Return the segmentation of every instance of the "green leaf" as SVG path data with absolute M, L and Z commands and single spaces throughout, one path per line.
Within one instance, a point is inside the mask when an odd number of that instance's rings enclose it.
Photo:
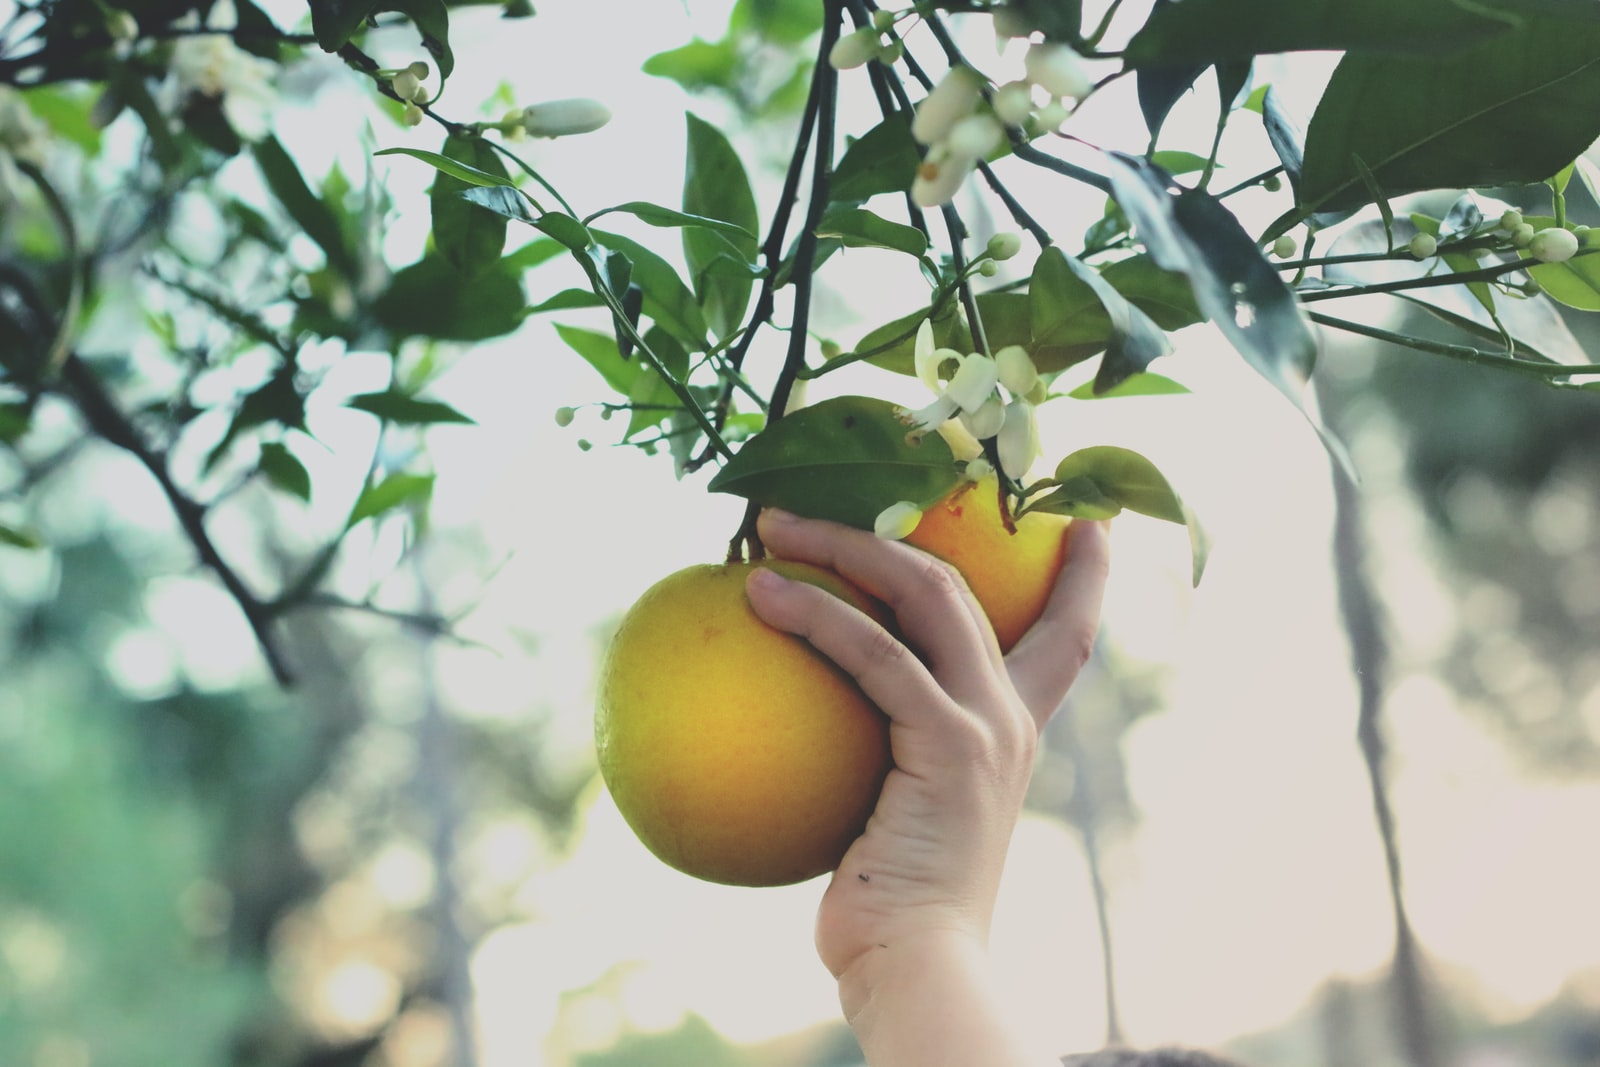
M 388 422 L 406 425 L 428 425 L 445 423 L 462 424 L 475 424 L 473 420 L 446 403 L 424 399 L 391 390 L 356 395 L 346 402 L 346 406 L 375 415 Z
M 816 232 L 819 237 L 831 237 L 839 239 L 845 247 L 879 247 L 919 257 L 927 251 L 927 237 L 914 227 L 889 221 L 864 208 L 835 204 L 829 208 L 819 222 Z
M 709 491 L 735 494 L 764 506 L 779 507 L 807 517 L 827 519 L 870 530 L 880 512 L 898 501 L 909 501 L 920 507 L 930 506 L 958 485 L 963 477 L 946 442 L 936 433 L 923 434 L 915 445 L 907 441 L 907 429 L 893 404 L 874 398 L 851 396 L 828 399 L 779 419 L 748 440 L 708 484 Z
M 564 245 L 571 251 L 581 255 L 594 242 L 594 237 L 583 223 L 569 215 L 555 211 L 542 213 L 533 223 L 541 230 Z
M 836 202 L 862 202 L 879 193 L 900 193 L 910 188 L 921 161 L 917 145 L 910 133 L 910 119 L 901 113 L 897 113 L 885 119 L 850 144 L 833 171 L 829 187 L 830 198 Z
M 502 186 L 515 188 L 515 183 L 506 175 L 503 167 L 496 172 L 479 169 L 451 156 L 418 149 L 398 147 L 375 151 L 374 156 L 405 155 L 418 159 L 468 186 Z
M 1192 582 L 1199 585 L 1209 552 L 1209 538 L 1194 512 L 1184 503 L 1158 468 L 1143 455 L 1128 449 L 1111 446 L 1094 446 L 1073 452 L 1058 463 L 1054 478 L 1059 484 L 1046 495 L 1028 503 L 1027 509 L 1090 519 L 1111 518 L 1124 508 L 1187 527 L 1192 549 Z
M 622 253 L 632 264 L 631 282 L 639 286 L 643 296 L 643 312 L 672 333 L 677 339 L 697 352 L 706 349 L 706 323 L 699 304 L 676 270 L 665 259 L 636 242 L 617 234 L 599 230 L 592 230 L 593 239 L 604 247 Z
M 975 298 L 992 350 L 1016 343 L 1028 348 L 1041 372 L 1055 372 L 1068 365 L 1062 348 L 1034 348 L 1029 323 L 1029 298 L 1027 294 L 1010 292 L 979 293 Z M 924 308 L 894 320 L 869 332 L 856 346 L 850 356 L 864 358 L 884 369 L 907 375 L 914 374 L 914 339 L 919 325 L 930 313 Z M 974 348 L 973 337 L 956 315 L 954 301 L 941 306 L 933 318 L 936 345 L 970 353 Z
M 1101 270 L 1101 276 L 1163 330 L 1172 332 L 1205 320 L 1197 305 L 1192 288 L 1184 274 L 1159 268 L 1148 254 L 1140 254 L 1111 263 Z
M 421 43 L 434 60 L 441 80 L 449 78 L 454 68 L 453 54 L 448 42 L 448 10 L 443 0 L 381 0 L 378 10 L 397 11 L 410 17 L 421 35 Z
M 464 274 L 471 275 L 499 260 L 504 249 L 508 219 L 502 215 L 485 211 L 460 196 L 464 191 L 478 187 L 442 170 L 437 173 L 430 194 L 433 240 L 438 251 Z M 443 156 L 471 166 L 476 171 L 509 179 L 496 151 L 480 137 L 452 135 L 445 140 Z
M 709 88 L 732 88 L 738 64 L 738 55 L 734 39 L 729 37 L 717 42 L 709 42 L 698 38 L 679 48 L 655 54 L 645 61 L 641 68 L 644 74 L 671 79 L 692 92 Z
M 269 189 L 289 215 L 324 252 L 330 265 L 349 277 L 356 273 L 355 258 L 347 247 L 338 217 L 333 208 L 310 189 L 293 159 L 276 138 L 269 136 L 251 146 L 252 151 Z
M 1514 24 L 1512 17 L 1497 15 L 1485 5 L 1469 7 L 1449 0 L 1317 0 L 1186 0 L 1157 6 L 1123 52 L 1126 66 L 1137 69 L 1188 64 L 1208 65 L 1219 61 L 1292 51 L 1317 50 L 1389 53 L 1407 55 L 1453 51 L 1506 33 Z
M 694 290 L 707 322 L 718 337 L 725 337 L 740 326 L 753 284 L 749 276 L 707 270 L 716 260 L 729 256 L 747 263 L 755 262 L 759 243 L 754 236 L 760 225 L 753 193 L 742 163 L 721 131 L 711 124 L 691 114 L 687 114 L 687 144 L 682 206 L 684 213 L 723 220 L 747 233 L 739 238 L 700 229 L 683 230 L 683 246 Z
M 346 524 L 346 530 L 367 518 L 376 517 L 402 505 L 411 504 L 425 504 L 431 496 L 435 480 L 435 475 L 423 475 L 396 473 L 364 489 L 355 503 Z
M 1164 331 L 1129 301 L 1095 270 L 1052 245 L 1043 249 L 1033 271 L 1030 294 L 1041 294 L 1046 289 L 1059 292 L 1071 292 L 1072 288 L 1065 279 L 1070 278 L 1099 305 L 1110 325 L 1105 349 L 1093 388 L 1101 392 L 1112 388 L 1132 375 L 1142 372 L 1153 360 L 1171 352 L 1171 346 Z M 1038 322 L 1035 318 L 1035 336 L 1039 335 Z
M 1600 110 L 1592 106 L 1600 96 L 1600 20 L 1525 16 L 1523 27 L 1462 52 L 1442 57 L 1346 56 L 1335 69 L 1309 126 L 1298 198 L 1302 210 L 1323 210 L 1361 206 L 1366 191 L 1352 158 L 1359 155 L 1389 196 L 1430 189 L 1513 185 L 1543 181 L 1569 163 L 1600 136 Z M 1390 4 L 1397 10 L 1416 5 Z
M 663 228 L 686 227 L 697 227 L 720 232 L 731 237 L 755 240 L 756 235 L 751 231 L 737 224 L 708 216 L 690 214 L 642 201 L 631 201 L 592 213 L 583 220 L 586 225 L 607 214 L 616 213 L 628 213 L 650 225 Z
M 276 488 L 309 502 L 311 491 L 311 483 L 309 473 L 300 461 L 284 444 L 277 442 L 266 442 L 261 445 L 258 469 Z
M 363 22 L 378 6 L 379 0 L 308 0 L 312 19 L 312 29 L 319 45 L 325 52 L 334 52 L 347 43 L 350 37 L 359 29 Z
M 1066 394 L 1072 398 L 1081 400 L 1188 394 L 1192 391 L 1182 384 L 1162 375 L 1151 372 L 1141 372 L 1127 378 L 1113 387 L 1102 392 L 1095 392 L 1095 382 L 1086 382 Z
M 4 523 L 0 523 L 0 545 L 23 549 L 36 549 L 42 547 L 43 542 L 35 534 L 17 528 Z
M 53 133 L 73 143 L 86 154 L 92 156 L 98 153 L 101 141 L 101 128 L 95 121 L 93 115 L 95 96 L 78 86 L 68 87 L 46 85 L 28 89 L 22 95 L 22 99 L 31 110 L 50 127 Z
M 492 266 L 469 279 L 441 256 L 431 255 L 396 273 L 383 293 L 374 302 L 372 310 L 378 321 L 397 337 L 422 336 L 445 340 L 476 341 L 511 333 L 523 321 L 525 300 L 519 273 L 507 270 L 503 265 Z
M 530 270 L 563 254 L 569 250 L 566 246 L 552 238 L 538 237 L 512 252 L 507 254 L 504 261 L 508 268 L 518 271 Z
M 604 299 L 589 290 L 572 288 L 561 291 L 541 302 L 528 308 L 525 313 L 530 316 L 554 311 L 606 306 Z
M 554 328 L 562 340 L 597 371 L 611 388 L 624 397 L 631 396 L 635 382 L 640 376 L 642 362 L 626 360 L 620 354 L 615 337 L 610 334 L 557 323 Z

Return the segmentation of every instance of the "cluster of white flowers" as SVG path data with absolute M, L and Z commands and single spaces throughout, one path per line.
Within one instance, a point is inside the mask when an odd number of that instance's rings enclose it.
M 1557 263 L 1571 259 L 1577 252 L 1581 244 L 1581 232 L 1560 227 L 1549 227 L 1536 231 L 1533 226 L 1525 221 L 1521 213 L 1515 209 L 1507 209 L 1498 222 L 1498 228 L 1508 233 L 1514 247 L 1526 250 L 1527 255 L 1542 262 Z
M 829 63 L 836 70 L 854 69 L 874 60 L 889 63 L 897 62 L 903 51 L 903 45 L 897 40 L 888 40 L 884 37 L 893 26 L 895 19 L 894 13 L 884 10 L 874 11 L 872 25 L 863 27 L 840 37 L 829 53 Z
M 194 93 L 219 100 L 224 116 L 235 133 L 246 141 L 259 141 L 270 132 L 270 116 L 276 101 L 276 91 L 272 83 L 277 66 L 267 59 L 249 54 L 238 47 L 222 28 L 235 25 L 232 3 L 219 3 L 211 8 L 210 23 L 219 32 L 180 37 L 173 45 L 171 69 L 180 96 Z M 173 24 L 177 28 L 199 28 L 197 18 L 193 14 Z
M 923 207 L 939 206 L 951 200 L 978 163 L 1005 142 L 1007 128 L 1019 129 L 1027 136 L 1058 130 L 1071 115 L 1071 107 L 1090 93 L 1094 86 L 1080 56 L 1068 45 L 1052 42 L 1033 42 L 1024 57 L 1025 78 L 994 87 L 985 104 L 986 80 L 968 67 L 953 67 L 916 108 L 912 126 L 913 137 L 928 149 L 912 186 L 912 198 Z

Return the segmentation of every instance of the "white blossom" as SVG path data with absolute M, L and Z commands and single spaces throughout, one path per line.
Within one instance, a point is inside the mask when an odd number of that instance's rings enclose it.
M 1009 392 L 1018 397 L 1028 396 L 1038 381 L 1038 373 L 1035 365 L 1025 348 L 1019 345 L 1010 345 L 1002 348 L 995 355 L 999 381 Z
M 962 413 L 960 420 L 976 439 L 981 441 L 994 437 L 1000 430 L 1005 418 L 1005 405 L 998 393 L 991 393 L 985 402 L 975 411 Z
M 1542 262 L 1555 263 L 1564 262 L 1572 258 L 1579 249 L 1579 240 L 1577 235 L 1568 230 L 1558 227 L 1552 227 L 1541 230 L 1534 235 L 1527 249 L 1529 255 Z
M 1081 100 L 1093 89 L 1093 81 L 1083 63 L 1082 57 L 1066 44 L 1041 41 L 1030 46 L 1024 60 L 1027 79 L 1040 87 L 1053 98 Z
M 937 207 L 950 202 L 976 167 L 976 159 L 946 154 L 937 159 L 931 152 L 919 168 L 911 189 L 912 200 L 920 207 L 928 208 Z
M 881 43 L 878 31 L 868 26 L 842 36 L 836 41 L 829 54 L 829 64 L 836 70 L 853 69 L 864 65 L 879 54 Z
M 1033 403 L 1019 399 L 1010 402 L 1006 407 L 1004 422 L 997 436 L 996 447 L 1002 468 L 1008 477 L 1019 481 L 1025 476 L 1041 452 Z
M 916 108 L 911 128 L 912 135 L 919 143 L 930 146 L 945 139 L 958 121 L 973 113 L 981 99 L 980 83 L 976 74 L 964 67 L 953 67 Z

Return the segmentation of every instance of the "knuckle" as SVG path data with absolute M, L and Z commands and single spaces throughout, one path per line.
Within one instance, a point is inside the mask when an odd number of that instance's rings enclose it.
M 898 639 L 882 627 L 874 627 L 868 636 L 864 652 L 868 662 L 880 666 L 894 665 L 910 654 L 909 649 Z

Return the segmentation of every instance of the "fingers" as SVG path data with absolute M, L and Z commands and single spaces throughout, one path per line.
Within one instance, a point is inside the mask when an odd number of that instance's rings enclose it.
M 1070 527 L 1067 559 L 1041 616 L 1013 649 L 1006 660 L 1015 687 L 1041 728 L 1067 694 L 1068 689 L 1092 653 L 1110 561 L 1109 522 L 1075 520 Z
M 958 701 L 982 695 L 1004 664 L 986 617 L 954 569 L 906 544 L 879 539 L 872 533 L 825 522 L 803 519 L 779 512 L 763 512 L 759 529 L 764 544 L 777 556 L 816 564 L 833 570 L 885 603 L 893 612 L 907 643 L 926 659 L 935 677 Z

